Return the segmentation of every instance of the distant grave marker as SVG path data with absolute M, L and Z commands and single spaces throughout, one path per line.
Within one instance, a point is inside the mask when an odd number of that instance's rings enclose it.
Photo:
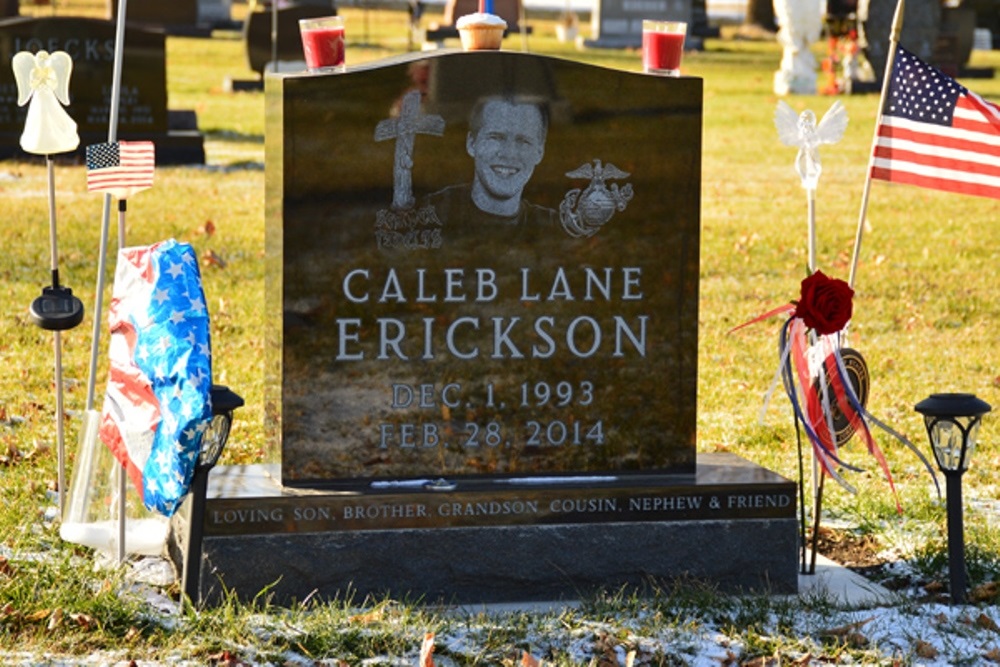
M 127 4 L 127 18 L 130 25 L 137 25 L 148 29 L 165 31 L 169 34 L 180 35 L 210 37 L 213 29 L 235 27 L 231 14 L 232 0 L 130 0 Z M 118 2 L 111 2 L 111 19 L 117 19 Z
M 692 0 L 597 0 L 591 20 L 592 38 L 584 41 L 586 45 L 602 48 L 640 48 L 642 44 L 642 20 L 646 19 L 684 21 L 689 24 L 689 38 L 694 27 L 692 4 Z M 688 49 L 693 45 L 689 42 Z
M 71 105 L 66 109 L 78 125 L 81 156 L 86 145 L 107 141 L 114 57 L 115 27 L 114 22 L 87 18 L 50 17 L 46 18 L 19 18 L 0 21 L 0 60 L 9 63 L 16 52 L 65 51 L 74 59 L 70 86 Z M 118 138 L 125 140 L 152 140 L 156 145 L 158 164 L 205 162 L 203 136 L 198 132 L 194 112 L 168 111 L 164 35 L 131 27 L 125 34 L 119 115 Z M 16 84 L 10 66 L 0 69 L 0 93 L 10 103 L 0 106 L 0 157 L 7 158 L 22 155 L 17 140 L 23 130 L 26 108 L 17 107 Z

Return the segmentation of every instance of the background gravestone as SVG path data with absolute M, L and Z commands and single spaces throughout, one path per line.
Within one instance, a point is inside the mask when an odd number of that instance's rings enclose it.
M 198 566 L 201 596 L 216 599 L 223 588 L 249 598 L 265 587 L 278 600 L 387 593 L 436 601 L 553 600 L 608 586 L 663 584 L 682 576 L 704 578 L 727 590 L 758 588 L 790 592 L 797 588 L 794 484 L 732 455 L 696 453 L 702 80 L 649 76 L 540 56 L 499 51 L 415 54 L 330 75 L 266 76 L 266 419 L 269 445 L 280 448 L 280 464 L 214 469 L 202 525 L 204 555 Z M 482 213 L 467 188 L 475 172 L 499 192 L 518 179 L 524 185 L 516 218 Z M 542 158 L 532 170 L 530 156 L 537 158 L 539 108 L 549 119 Z M 474 112 L 485 101 L 487 112 L 478 132 Z
M 274 11 L 269 8 L 259 11 L 249 12 L 243 26 L 243 36 L 249 68 L 263 77 L 266 66 L 276 57 L 277 61 L 304 61 L 301 39 L 298 23 L 300 19 L 334 15 L 337 13 L 331 1 L 317 0 L 313 2 L 302 2 L 281 8 Z M 277 15 L 276 45 L 272 44 L 274 16 Z
M 699 4 L 704 10 L 704 3 L 690 0 L 642 0 L 638 2 L 631 0 L 596 0 L 596 6 L 591 18 L 591 40 L 585 40 L 585 45 L 601 48 L 640 48 L 642 44 L 642 19 L 684 21 L 689 24 L 688 38 L 686 42 L 686 49 L 696 48 L 695 37 L 696 33 L 693 8 L 693 4 Z
M 888 57 L 889 38 L 896 7 L 896 0 L 860 0 L 858 4 L 859 43 L 874 72 L 876 81 L 882 81 Z M 925 62 L 933 63 L 938 37 L 941 18 L 941 3 L 937 0 L 908 0 L 904 6 L 903 19 L 903 28 L 899 40 L 901 45 Z
M 67 111 L 77 124 L 81 142 L 77 153 L 82 156 L 86 145 L 107 141 L 114 55 L 115 22 L 85 18 L 51 17 L 38 19 L 19 18 L 0 21 L 0 60 L 9 63 L 15 54 L 21 51 L 66 51 L 73 59 L 73 70 L 70 82 L 70 104 Z M 119 114 L 118 140 L 149 140 L 156 143 L 157 164 L 203 163 L 205 159 L 203 136 L 198 132 L 194 111 L 168 111 L 165 56 L 165 38 L 163 34 L 131 28 L 125 33 Z M 0 94 L 9 102 L 0 108 L 0 158 L 21 157 L 25 155 L 19 146 L 19 138 L 24 129 L 27 106 L 17 107 L 17 90 L 11 67 L 0 68 Z
M 214 28 L 234 28 L 234 23 L 231 16 L 231 0 L 130 0 L 127 4 L 127 17 L 129 24 L 142 26 L 148 29 L 165 31 L 169 34 L 210 37 Z M 118 2 L 110 2 L 111 14 L 109 18 L 113 20 L 117 18 Z

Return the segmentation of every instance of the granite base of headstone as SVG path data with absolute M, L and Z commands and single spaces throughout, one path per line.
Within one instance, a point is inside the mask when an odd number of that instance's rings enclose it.
M 520 52 L 451 52 L 412 54 L 327 75 L 266 76 L 265 424 L 272 465 L 216 469 L 210 479 L 196 560 L 199 598 L 212 601 L 228 590 L 248 599 L 265 589 L 277 600 L 374 594 L 459 602 L 575 598 L 602 587 L 665 585 L 682 578 L 705 580 L 727 590 L 796 591 L 797 530 L 794 483 L 733 455 L 696 453 L 698 319 L 703 84 L 697 77 L 655 77 Z
M 688 481 L 652 477 L 622 482 L 516 485 L 499 483 L 448 492 L 418 489 L 408 492 L 356 493 L 282 487 L 277 466 L 220 467 L 211 472 L 200 558 L 200 601 L 217 604 L 228 591 L 250 600 L 265 588 L 274 601 L 289 604 L 309 597 L 324 599 L 388 595 L 431 603 L 476 603 L 572 600 L 603 590 L 669 588 L 681 583 L 704 582 L 724 592 L 796 593 L 798 584 L 796 490 L 793 482 L 730 454 L 699 454 L 696 476 Z M 179 571 L 186 528 L 182 512 L 174 522 L 175 557 Z
M 73 70 L 70 82 L 70 106 L 66 109 L 78 126 L 81 147 L 73 154 L 63 154 L 63 158 L 82 160 L 86 146 L 107 141 L 114 64 L 115 22 L 105 20 L 71 17 L 49 17 L 45 18 L 17 18 L 0 21 L 0 58 L 8 62 L 20 51 L 65 51 L 73 58 Z M 162 33 L 131 28 L 125 32 L 121 85 L 117 138 L 121 140 L 147 140 L 155 143 L 157 164 L 201 164 L 205 162 L 204 137 L 198 129 L 194 110 L 168 110 L 165 37 Z M 30 157 L 19 148 L 19 138 L 24 128 L 27 107 L 17 107 L 13 102 L 0 110 L 0 159 Z M 11 100 L 17 100 L 16 85 L 11 68 L 0 68 L 0 90 Z

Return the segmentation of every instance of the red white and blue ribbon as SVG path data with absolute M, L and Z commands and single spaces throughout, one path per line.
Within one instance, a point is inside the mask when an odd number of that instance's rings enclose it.
M 927 458 L 905 437 L 871 414 L 864 405 L 851 382 L 841 353 L 842 343 L 840 331 L 820 336 L 807 327 L 803 319 L 795 314 L 797 304 L 791 303 L 769 311 L 732 330 L 737 330 L 777 315 L 790 315 L 781 328 L 779 338 L 779 365 L 761 411 L 762 417 L 780 380 L 798 423 L 802 425 L 820 469 L 853 494 L 857 490 L 843 478 L 839 469 L 857 472 L 861 469 L 844 461 L 838 445 L 834 420 L 835 410 L 843 415 L 856 435 L 863 441 L 869 453 L 874 457 L 888 482 L 896 500 L 897 511 L 901 511 L 898 494 L 885 456 L 872 435 L 872 427 L 878 427 L 915 453 L 928 471 L 940 493 L 935 473 Z

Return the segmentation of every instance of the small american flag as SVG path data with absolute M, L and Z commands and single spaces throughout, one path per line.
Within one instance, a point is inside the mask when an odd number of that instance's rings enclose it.
M 901 47 L 897 47 L 895 61 L 873 152 L 871 178 L 970 195 L 1000 198 L 1000 110 L 940 71 L 928 65 Z
M 87 185 L 89 192 L 107 192 L 120 199 L 126 199 L 132 195 L 152 186 L 155 162 L 155 151 L 154 144 L 148 141 L 128 142 L 123 141 L 90 145 L 86 149 Z

